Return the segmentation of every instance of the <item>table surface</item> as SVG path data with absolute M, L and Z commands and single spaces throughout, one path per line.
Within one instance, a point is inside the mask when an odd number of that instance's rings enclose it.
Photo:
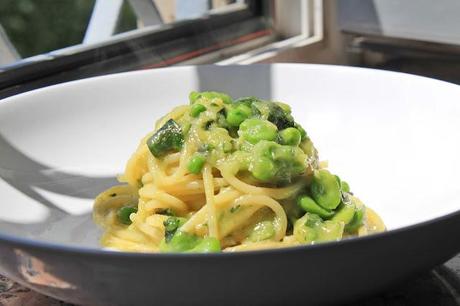
M 460 254 L 444 264 L 430 271 L 421 274 L 409 281 L 376 296 L 347 305 L 350 306 L 456 306 L 460 305 Z M 24 305 L 31 306 L 73 306 L 71 305 L 37 293 L 18 284 L 4 277 L 0 276 L 0 306 L 20 306 Z

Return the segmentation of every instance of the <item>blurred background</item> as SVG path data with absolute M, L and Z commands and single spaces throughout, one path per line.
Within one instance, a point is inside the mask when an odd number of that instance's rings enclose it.
M 202 64 L 240 64 L 282 62 L 321 63 L 373 67 L 425 75 L 454 82 L 460 82 L 460 18 L 460 2 L 456 0 L 437 2 L 425 0 L 195 0 L 0 0 L 0 98 L 43 86 L 102 74 L 175 65 Z

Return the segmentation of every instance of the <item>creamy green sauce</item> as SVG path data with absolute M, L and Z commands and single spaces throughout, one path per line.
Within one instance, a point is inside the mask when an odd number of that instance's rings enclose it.
M 253 97 L 249 97 L 232 100 L 229 96 L 218 93 L 191 93 L 190 98 L 190 112 L 177 119 L 177 122 L 186 133 L 185 137 L 195 137 L 198 144 L 197 151 L 205 157 L 207 162 L 214 166 L 226 164 L 235 174 L 248 172 L 253 180 L 272 185 L 286 185 L 309 170 L 317 168 L 317 152 L 305 131 L 292 117 L 290 108 L 286 103 L 266 101 Z

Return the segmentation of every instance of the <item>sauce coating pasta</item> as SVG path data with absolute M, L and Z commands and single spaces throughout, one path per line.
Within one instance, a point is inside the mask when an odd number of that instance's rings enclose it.
M 154 130 L 142 139 L 137 149 L 127 163 L 124 174 L 119 177 L 121 184 L 102 192 L 95 200 L 93 215 L 94 221 L 105 229 L 101 242 L 103 246 L 116 250 L 140 252 L 231 252 L 312 244 L 385 231 L 384 224 L 377 214 L 361 202 L 350 190 L 349 184 L 326 169 L 318 158 L 318 153 L 304 129 L 295 121 L 287 104 L 247 97 L 234 100 L 226 94 L 215 92 L 192 92 L 189 97 L 190 104 L 177 107 L 157 122 Z

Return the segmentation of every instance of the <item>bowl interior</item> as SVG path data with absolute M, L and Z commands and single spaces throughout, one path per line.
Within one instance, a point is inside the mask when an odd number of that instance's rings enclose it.
M 86 247 L 98 247 L 99 232 L 91 219 L 92 200 L 99 192 L 116 183 L 116 175 L 122 172 L 126 162 L 143 136 L 152 129 L 155 121 L 174 106 L 186 103 L 190 90 L 212 90 L 229 92 L 233 97 L 254 96 L 286 102 L 292 106 L 294 116 L 305 128 L 319 150 L 320 158 L 329 161 L 329 169 L 350 183 L 353 192 L 381 215 L 388 228 L 393 229 L 432 219 L 460 209 L 460 190 L 456 176 L 460 171 L 460 144 L 455 132 L 460 129 L 460 86 L 412 75 L 364 69 L 331 66 L 278 64 L 276 65 L 179 67 L 106 76 L 63 84 L 23 94 L 0 101 L 0 192 L 1 196 L 0 234 Z

